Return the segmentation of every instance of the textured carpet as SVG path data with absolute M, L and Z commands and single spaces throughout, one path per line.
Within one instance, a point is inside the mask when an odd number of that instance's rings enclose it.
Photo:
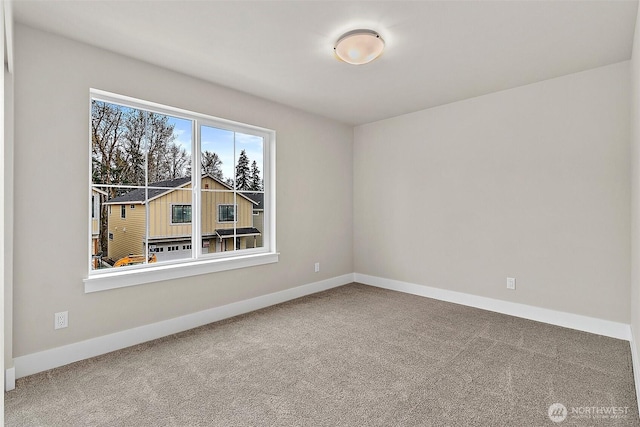
M 510 426 L 591 425 L 618 426 L 640 425 L 635 395 L 629 342 L 618 340 L 457 305 L 356 284 L 352 284 L 18 380 L 16 390 L 5 394 L 5 417 L 7 426 L 476 426 Z M 566 420 L 556 424 L 548 416 L 549 406 L 561 402 L 567 409 Z M 611 419 L 611 407 L 616 407 L 616 418 Z

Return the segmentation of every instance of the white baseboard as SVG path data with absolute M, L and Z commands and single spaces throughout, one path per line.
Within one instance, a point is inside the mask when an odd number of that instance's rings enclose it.
M 632 325 L 630 328 L 631 332 L 631 340 L 630 340 L 632 360 L 632 364 L 636 394 L 638 408 L 640 408 L 640 362 L 639 355 L 637 349 L 637 343 L 639 342 L 636 338 Z
M 261 296 L 163 321 L 59 347 L 14 358 L 15 373 L 13 378 L 19 378 L 103 354 L 187 330 L 221 320 L 336 287 L 355 281 L 352 273 Z
M 14 367 L 5 371 L 5 389 L 9 390 L 15 388 L 15 379 L 159 338 L 207 324 L 350 283 L 355 282 L 487 310 L 624 340 L 633 341 L 630 325 L 569 313 L 431 287 L 356 273 L 352 273 L 265 295 L 159 322 L 43 351 L 14 358 Z M 636 386 L 640 386 L 640 361 L 635 346 L 632 341 L 632 356 Z
M 356 282 L 373 286 L 407 293 L 491 311 L 573 329 L 624 340 L 631 341 L 631 332 L 630 325 L 601 319 L 511 302 L 484 297 L 453 291 L 410 283 L 356 273 L 354 273 Z
M 11 367 L 13 368 L 6 369 L 5 372 L 5 391 L 10 391 L 15 389 L 16 374 L 15 373 L 15 367 Z

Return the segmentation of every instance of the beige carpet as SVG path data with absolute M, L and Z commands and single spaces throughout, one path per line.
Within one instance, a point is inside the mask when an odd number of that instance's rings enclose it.
M 541 426 L 592 425 L 615 426 L 639 425 L 629 343 L 622 341 L 457 305 L 356 284 L 352 284 L 238 317 L 18 380 L 16 390 L 5 394 L 6 426 L 474 426 Z M 567 408 L 566 420 L 556 424 L 548 417 L 549 406 L 559 402 Z M 618 419 L 602 418 L 611 407 L 617 408 Z

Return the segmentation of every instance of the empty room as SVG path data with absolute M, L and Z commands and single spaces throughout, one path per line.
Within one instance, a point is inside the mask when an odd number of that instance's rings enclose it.
M 9 426 L 638 426 L 640 374 L 640 41 L 638 0 L 516 1 L 320 1 L 0 0 L 3 56 L 0 163 L 0 255 L 4 380 L 3 421 Z

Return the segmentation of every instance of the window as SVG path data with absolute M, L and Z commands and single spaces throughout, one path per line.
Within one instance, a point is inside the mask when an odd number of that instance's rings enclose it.
M 172 213 L 171 220 L 172 224 L 191 223 L 191 205 L 172 205 Z
M 235 213 L 234 205 L 219 205 L 218 208 L 218 222 L 222 223 L 225 222 L 234 222 L 235 220 Z
M 89 273 L 84 285 L 87 292 L 229 269 L 274 262 L 278 260 L 275 243 L 275 205 L 272 196 L 275 173 L 275 131 L 91 89 L 91 128 L 88 140 L 91 148 L 90 188 L 102 194 L 102 205 L 97 203 L 97 209 L 108 208 L 109 214 L 99 224 L 98 243 L 106 261 L 99 266 L 93 266 L 88 253 Z M 108 268 L 122 258 L 132 255 L 144 260 L 141 264 Z M 120 215 L 111 215 L 111 207 L 120 205 Z M 263 212 L 258 222 L 253 218 L 256 208 Z M 118 241 L 113 241 L 113 232 L 118 233 Z M 100 215 L 94 211 L 92 202 L 92 216 Z
M 96 218 L 96 205 L 95 207 L 96 200 L 95 196 L 92 196 L 91 199 L 91 218 L 94 219 Z

